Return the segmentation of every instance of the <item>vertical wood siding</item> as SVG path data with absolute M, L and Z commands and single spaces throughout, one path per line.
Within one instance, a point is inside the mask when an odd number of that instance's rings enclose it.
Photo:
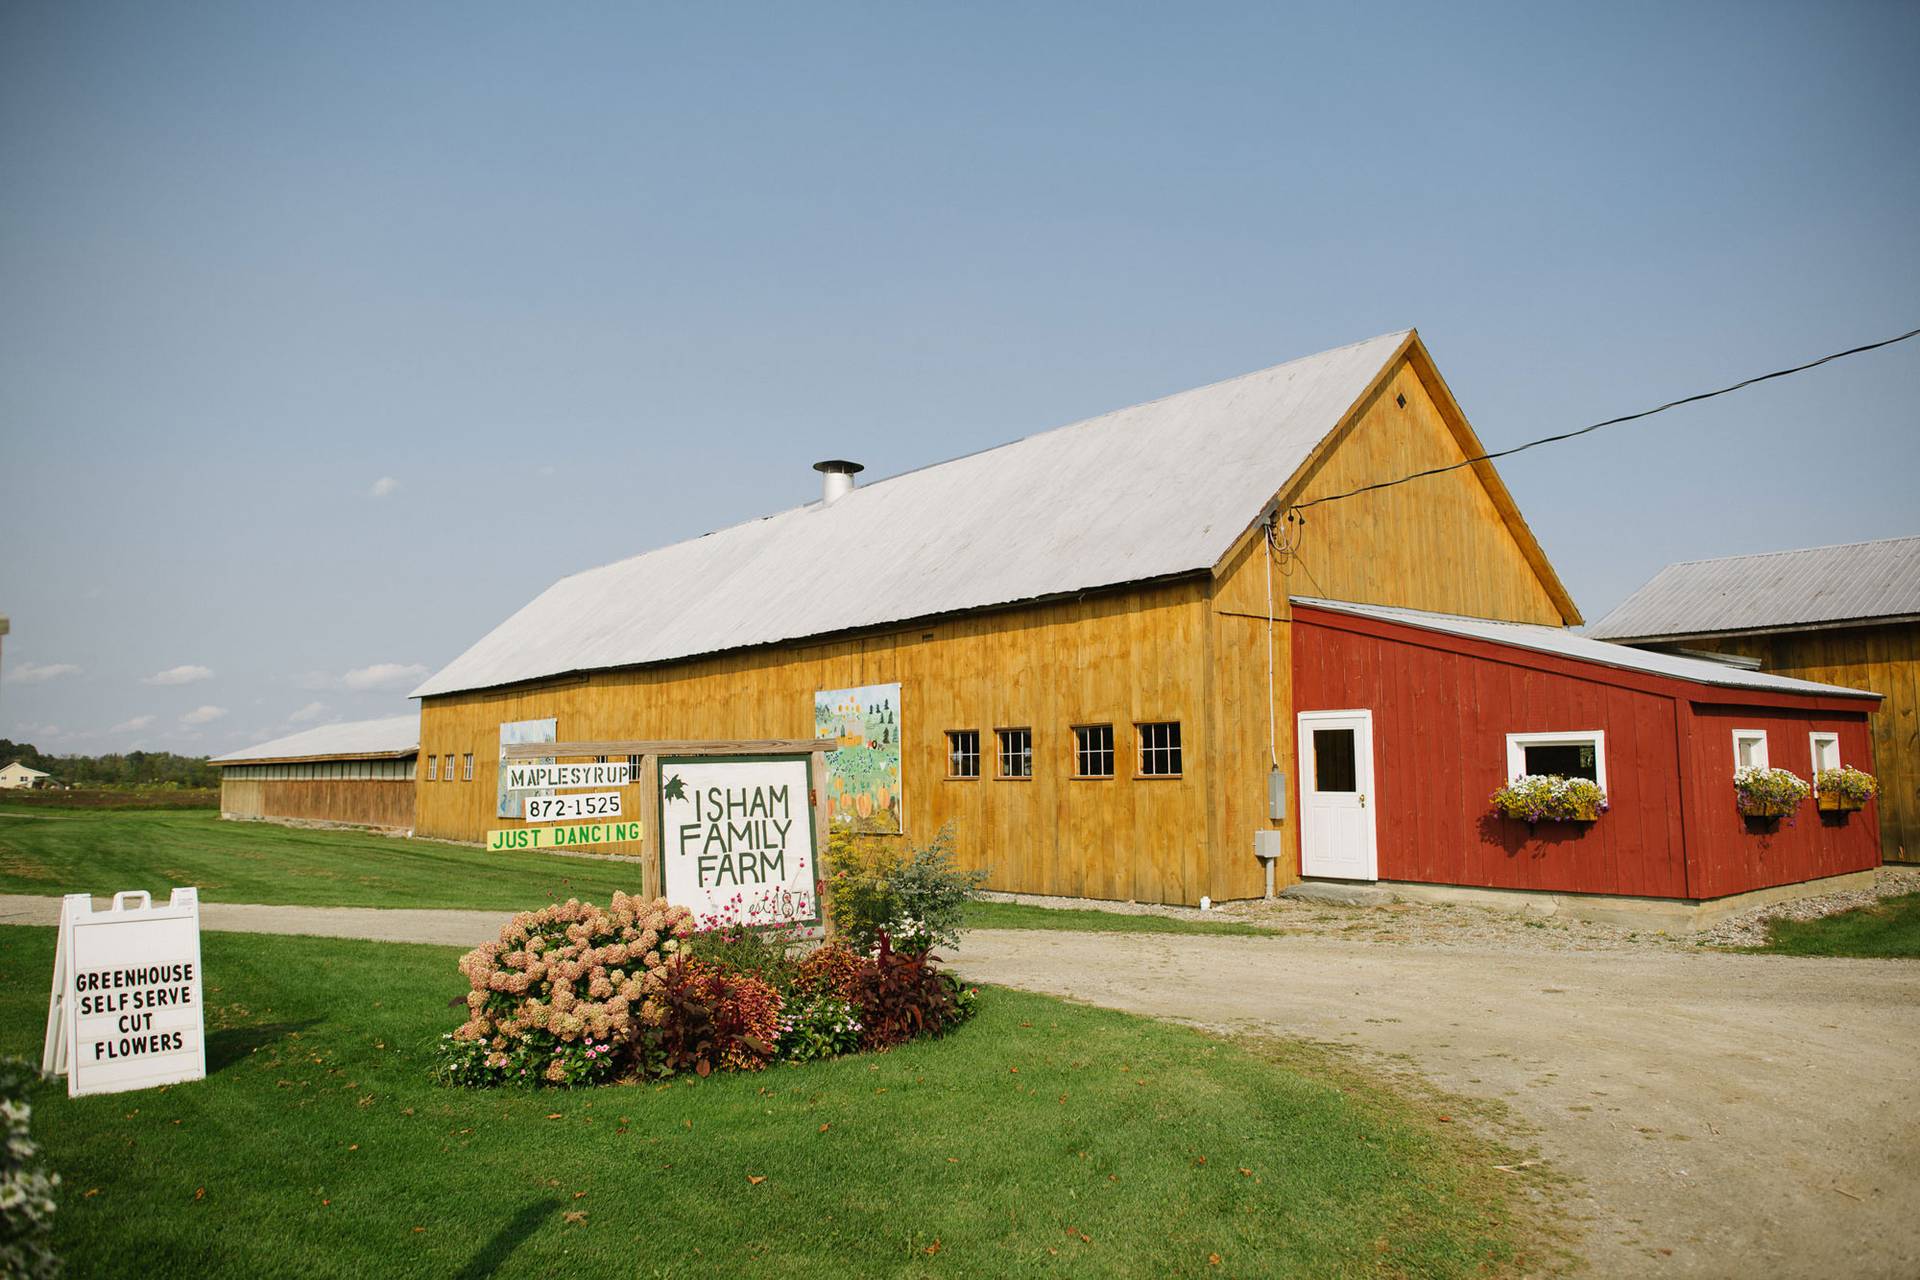
M 1296 643 L 1288 595 L 1316 596 L 1550 625 L 1566 620 L 1496 502 L 1474 470 L 1464 469 L 1309 510 L 1298 554 L 1276 565 L 1272 576 L 1276 625 L 1272 630 L 1276 673 L 1272 722 L 1278 735 L 1278 763 L 1289 785 L 1289 818 L 1277 824 L 1268 819 L 1267 570 L 1258 539 L 1245 546 L 1221 569 L 1214 595 L 1212 729 L 1221 788 L 1212 798 L 1220 870 L 1214 879 L 1238 897 L 1261 893 L 1264 873 L 1252 854 L 1253 832 L 1277 826 L 1285 832 L 1291 864 L 1275 870 L 1279 885 L 1299 879 L 1295 711 L 1300 709 L 1291 686 Z M 1405 359 L 1357 409 L 1352 422 L 1282 498 L 1302 502 L 1378 480 L 1460 461 L 1466 456 L 1441 393 L 1412 361 Z
M 1873 807 L 1844 821 L 1823 820 L 1808 801 L 1793 825 L 1753 832 L 1733 808 L 1731 731 L 1734 726 L 1768 728 L 1772 763 L 1808 776 L 1811 731 L 1837 732 L 1846 758 L 1870 758 L 1866 716 L 1808 698 L 1808 707 L 1695 704 L 1692 697 L 1739 698 L 1740 691 L 1628 676 L 1608 668 L 1369 620 L 1357 625 L 1338 615 L 1300 608 L 1294 619 L 1294 693 L 1296 710 L 1370 709 L 1374 722 L 1380 878 L 1483 887 L 1685 898 L 1711 897 L 1868 868 L 1878 860 Z M 1610 811 L 1593 824 L 1539 823 L 1535 829 L 1494 814 L 1488 797 L 1506 778 L 1507 733 L 1604 730 Z
M 952 822 L 962 863 L 990 870 L 989 887 L 1005 891 L 1186 903 L 1213 893 L 1205 800 L 1216 766 L 1205 744 L 1207 581 L 1192 581 L 949 621 L 884 635 L 728 655 L 647 669 L 596 673 L 570 682 L 426 699 L 422 714 L 422 754 L 475 753 L 474 781 L 418 781 L 418 831 L 423 835 L 469 840 L 521 823 L 494 817 L 500 722 L 555 716 L 561 740 L 811 738 L 815 691 L 898 681 L 901 692 L 903 804 L 907 840 L 921 843 Z M 1138 780 L 1134 724 L 1162 719 L 1183 723 L 1185 775 L 1168 780 Z M 1106 780 L 1073 780 L 1071 725 L 1113 723 L 1117 777 Z M 1030 781 L 997 780 L 994 730 L 1003 727 L 1032 728 L 1035 768 Z M 982 776 L 971 781 L 946 778 L 946 730 L 975 729 L 981 733 Z M 632 812 L 641 804 L 639 788 L 628 788 L 624 801 Z
M 1920 624 L 1907 623 L 1779 635 L 1686 641 L 1684 647 L 1756 657 L 1769 672 L 1882 693 L 1884 699 L 1871 718 L 1874 762 L 1881 789 L 1879 800 L 1882 857 L 1888 862 L 1920 862 Z M 1865 768 L 1843 747 L 1843 762 Z
M 1769 764 L 1811 779 L 1811 732 L 1837 732 L 1843 759 L 1872 772 L 1873 752 L 1866 715 L 1845 716 L 1772 707 L 1692 704 L 1686 734 L 1689 765 L 1688 834 L 1696 896 L 1708 897 L 1867 869 L 1879 864 L 1878 801 L 1870 801 L 1863 811 L 1847 815 L 1821 815 L 1810 797 L 1788 823 L 1752 824 L 1737 812 L 1732 788 L 1734 728 L 1767 730 Z
M 323 821 L 404 831 L 414 826 L 416 787 L 412 780 L 263 780 L 223 778 L 221 789 L 221 815 L 229 817 Z

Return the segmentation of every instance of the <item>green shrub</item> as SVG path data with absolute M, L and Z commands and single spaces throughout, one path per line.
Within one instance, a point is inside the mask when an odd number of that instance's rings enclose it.
M 955 865 L 952 829 L 946 825 L 927 846 L 902 850 L 899 842 L 835 830 L 828 838 L 827 873 L 821 887 L 835 927 L 858 951 L 871 951 L 885 935 L 891 946 L 903 952 L 922 953 L 935 946 L 956 946 L 964 923 L 966 907 L 989 874 L 984 870 L 964 870 Z
M 5 1139 L 0 1151 L 0 1276 L 25 1280 L 45 1280 L 58 1274 L 60 1263 L 52 1249 L 53 1217 L 57 1208 L 55 1196 L 60 1176 L 45 1170 L 37 1160 L 39 1151 L 30 1134 L 31 1109 L 26 1091 L 35 1074 L 33 1067 L 22 1059 L 0 1058 L 0 1119 L 4 1119 Z
M 857 1007 L 849 1001 L 829 995 L 810 996 L 795 994 L 786 1004 L 781 1014 L 777 1055 L 781 1060 L 798 1063 L 856 1052 L 860 1046 L 863 1027 Z

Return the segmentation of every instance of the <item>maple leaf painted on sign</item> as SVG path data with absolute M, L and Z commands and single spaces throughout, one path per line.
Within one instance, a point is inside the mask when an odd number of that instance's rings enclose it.
M 683 800 L 687 798 L 683 780 L 676 775 L 667 779 L 663 789 L 663 798 L 669 800 Z

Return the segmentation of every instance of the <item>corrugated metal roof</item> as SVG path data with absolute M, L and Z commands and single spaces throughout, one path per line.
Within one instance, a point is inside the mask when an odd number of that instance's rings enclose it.
M 1264 506 L 1341 420 L 1409 336 L 1401 331 L 1105 415 L 856 488 L 831 504 L 817 502 L 562 579 L 414 691 L 420 698 L 580 671 L 651 663 L 1208 570 L 1258 517 Z
M 418 751 L 419 719 L 417 714 L 371 720 L 331 724 L 307 730 L 213 758 L 215 765 L 311 757 L 390 756 Z
M 1567 629 L 1305 597 L 1292 597 L 1296 604 L 1367 617 L 1619 668 L 1727 688 L 1868 699 L 1879 698 L 1876 693 L 1745 670 L 1719 663 L 1637 648 L 1584 636 Z
M 1822 625 L 1920 615 L 1920 536 L 1676 563 L 1668 566 L 1591 628 L 1590 635 L 1617 640 L 1643 640 Z

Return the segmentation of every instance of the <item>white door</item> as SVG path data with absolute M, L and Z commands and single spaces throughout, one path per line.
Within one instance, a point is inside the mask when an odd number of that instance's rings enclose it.
M 1299 714 L 1302 876 L 1367 880 L 1377 879 L 1377 851 L 1373 800 L 1373 758 L 1370 710 L 1305 712 Z

